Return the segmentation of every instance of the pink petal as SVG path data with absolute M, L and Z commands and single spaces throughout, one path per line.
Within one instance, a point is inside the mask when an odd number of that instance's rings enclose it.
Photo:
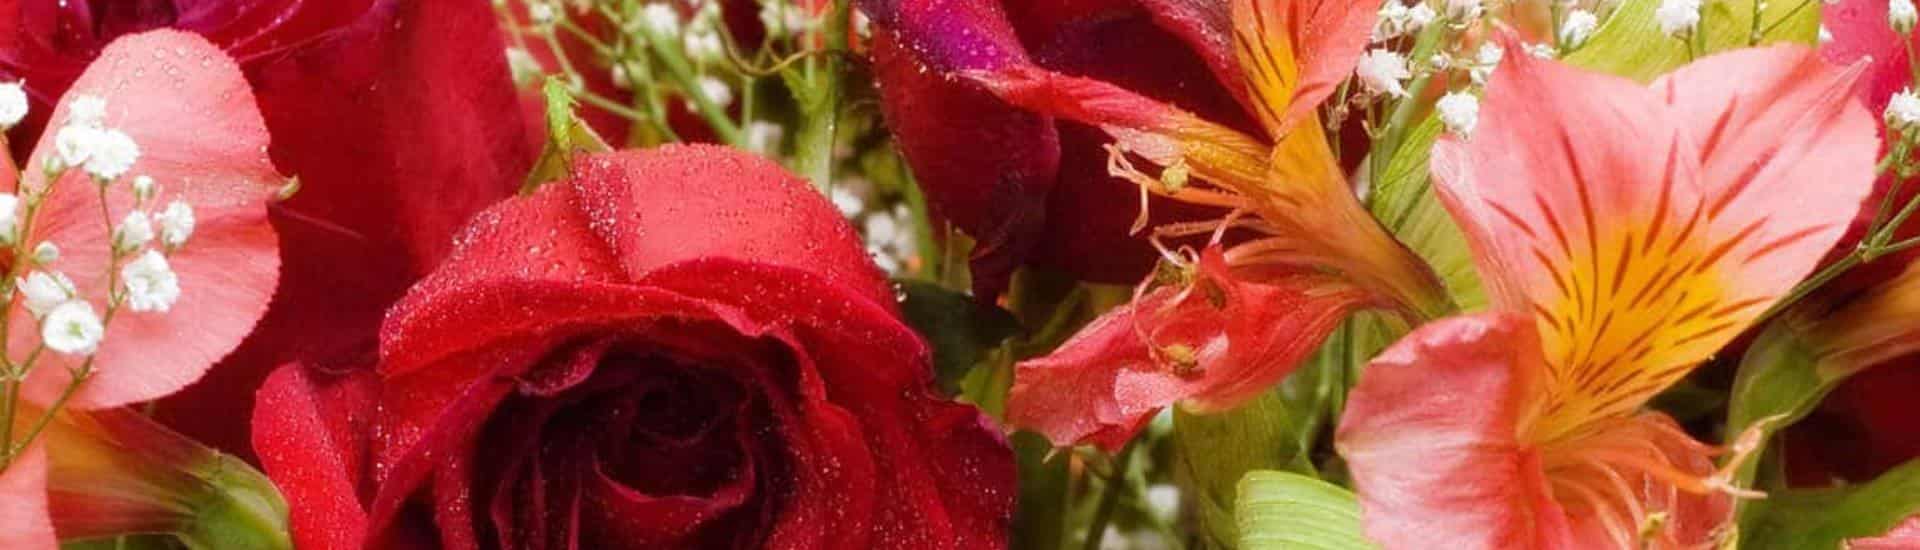
M 44 442 L 35 442 L 13 460 L 4 470 L 0 470 L 0 547 L 24 550 L 54 549 L 58 547 L 48 510 L 47 483 L 48 463 Z
M 1884 534 L 1875 537 L 1856 539 L 1851 539 L 1845 542 L 1844 547 L 1853 550 L 1909 550 L 1920 546 L 1920 516 L 1914 516 L 1907 519 Z
M 75 83 L 52 120 L 64 120 L 68 101 L 82 93 L 107 100 L 106 126 L 126 132 L 140 145 L 141 157 L 125 177 L 147 174 L 159 185 L 153 204 L 163 206 L 177 198 L 191 204 L 198 222 L 190 241 L 168 259 L 180 280 L 182 296 L 169 313 L 121 311 L 112 321 L 94 364 L 94 375 L 68 403 L 77 408 L 111 407 L 163 397 L 198 379 L 210 365 L 234 349 L 263 313 L 278 278 L 277 242 L 264 207 L 284 183 L 266 155 L 268 135 L 245 80 L 231 59 L 199 36 L 165 29 L 124 37 L 112 43 Z M 96 308 L 105 311 L 109 234 L 93 184 L 76 168 L 57 183 L 34 221 L 31 238 L 56 242 L 62 253 L 54 267 L 68 274 Z M 26 384 L 26 396 L 35 402 L 48 403 L 69 380 L 65 367 L 80 365 L 80 358 L 46 354 Z M 122 184 L 109 194 L 108 207 L 114 224 L 129 210 L 132 196 Z M 15 330 L 8 349 L 22 357 L 38 340 L 34 331 Z M 52 153 L 53 131 L 43 136 L 27 166 L 39 167 Z M 14 327 L 34 326 L 23 309 L 12 312 Z M 41 170 L 28 170 L 28 186 L 45 185 Z
M 1391 548 L 1575 548 L 1564 510 L 1553 499 L 1538 451 L 1518 440 L 1521 421 L 1536 414 L 1548 380 L 1531 320 L 1521 315 L 1491 313 L 1449 318 L 1423 326 L 1372 360 L 1353 391 L 1336 435 L 1336 447 L 1351 469 L 1368 537 Z
M 1220 411 L 1240 405 L 1278 382 L 1315 348 L 1344 316 L 1365 301 L 1365 293 L 1322 275 L 1294 273 L 1255 276 L 1228 272 L 1219 247 L 1214 247 L 1203 258 L 1201 281 L 1188 288 L 1162 287 L 1099 318 L 1050 355 L 1019 364 L 1006 413 L 1008 424 L 1042 433 L 1058 446 L 1090 442 L 1115 451 L 1153 414 L 1177 401 L 1198 412 Z M 1191 354 L 1191 365 L 1178 364 L 1187 359 L 1170 359 L 1168 354 Z
M 1702 184 L 1710 234 L 1717 247 L 1731 246 L 1722 265 L 1730 271 L 1721 276 L 1743 295 L 1734 298 L 1760 297 L 1771 303 L 1812 271 L 1850 225 L 1873 186 L 1880 142 L 1876 121 L 1851 95 L 1865 65 L 1842 67 L 1824 62 L 1812 49 L 1785 45 L 1759 49 L 1744 49 L 1700 59 L 1656 81 L 1651 87 L 1665 97 L 1684 133 L 1700 146 Z M 1750 317 L 1766 307 L 1762 303 L 1745 311 Z

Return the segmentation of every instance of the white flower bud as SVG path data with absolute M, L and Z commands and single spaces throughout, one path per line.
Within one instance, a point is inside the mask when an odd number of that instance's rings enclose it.
M 649 3 L 642 10 L 642 21 L 648 31 L 656 36 L 669 37 L 679 34 L 681 21 L 679 15 L 672 6 L 665 3 Z
M 1529 55 L 1536 58 L 1545 59 L 1553 59 L 1556 55 L 1556 49 L 1552 44 L 1542 43 L 1537 44 L 1527 44 L 1523 45 L 1524 51 Z
M 1363 86 L 1374 93 L 1381 93 L 1397 96 L 1404 96 L 1408 94 L 1401 85 L 1401 80 L 1411 77 L 1411 73 L 1403 56 L 1399 53 L 1384 49 L 1374 49 L 1362 55 L 1356 66 L 1356 73 Z
M 150 217 L 143 211 L 134 211 L 127 214 L 119 225 L 114 229 L 112 242 L 114 250 L 122 253 L 131 252 L 150 242 L 154 237 L 154 230 L 152 226 Z
M 1888 20 L 1890 25 L 1895 32 L 1901 34 L 1908 34 L 1913 30 L 1917 19 L 1920 19 L 1920 12 L 1916 12 L 1916 6 L 1912 0 L 1889 0 L 1888 9 Z
M 1834 37 L 1828 27 L 1823 24 L 1818 29 L 1817 39 L 1819 44 L 1823 45 L 1832 42 Z
M 686 56 L 697 64 L 712 64 L 725 59 L 725 47 L 718 33 L 711 31 L 698 31 L 685 34 L 683 40 L 683 46 Z
M 1387 0 L 1382 5 L 1377 15 L 1376 23 L 1372 32 L 1371 39 L 1376 42 L 1383 41 L 1398 37 L 1406 32 L 1409 19 L 1409 10 L 1406 5 L 1399 0 Z
M 96 149 L 104 131 L 96 127 L 83 125 L 70 124 L 60 128 L 55 135 L 54 145 L 56 154 L 61 162 L 61 169 L 82 166 Z
M 545 26 L 554 23 L 557 18 L 556 8 L 546 1 L 536 0 L 528 3 L 527 8 L 529 17 L 532 23 L 537 26 Z
M 1588 10 L 1576 9 L 1566 14 L 1559 32 L 1559 38 L 1564 48 L 1571 49 L 1583 45 L 1590 38 L 1597 28 L 1599 23 L 1597 16 Z
M 17 196 L 9 193 L 0 193 L 0 245 L 10 245 L 18 240 L 21 233 L 19 211 L 19 200 Z
M 155 182 L 150 176 L 144 175 L 140 175 L 135 177 L 131 183 L 131 188 L 137 200 L 143 202 L 151 199 L 155 190 Z
M 1920 95 L 1916 95 L 1910 87 L 1892 95 L 1884 113 L 1884 120 L 1888 126 L 1898 132 L 1909 133 L 1920 128 Z
M 47 348 L 59 353 L 75 355 L 89 355 L 94 353 L 104 335 L 104 326 L 91 305 L 83 300 L 70 300 L 53 308 L 43 320 L 41 334 L 43 342 Z
M 157 251 L 149 249 L 138 258 L 121 268 L 121 282 L 126 294 L 126 304 L 133 312 L 167 312 L 178 299 L 181 293 L 177 276 L 171 269 L 165 257 Z
M 697 89 L 689 92 L 699 94 L 714 105 L 723 108 L 731 104 L 733 100 L 733 93 L 731 87 L 724 81 L 719 78 L 711 76 L 703 76 L 696 80 Z
M 765 155 L 776 152 L 780 147 L 785 128 L 777 124 L 763 121 L 755 121 L 748 124 L 745 130 L 747 148 L 757 153 Z
M 1457 135 L 1464 136 L 1470 135 L 1477 125 L 1479 112 L 1479 99 L 1471 93 L 1463 92 L 1451 92 L 1439 99 L 1435 106 L 1440 120 L 1448 130 Z
M 36 245 L 32 253 L 32 260 L 38 265 L 47 265 L 57 260 L 60 255 L 59 247 L 50 241 L 42 241 Z
M 1492 73 L 1499 65 L 1504 55 L 1504 50 L 1493 42 L 1481 43 L 1475 54 L 1473 65 L 1469 72 L 1472 82 L 1478 85 L 1484 85 Z
M 17 82 L 0 83 L 0 128 L 7 128 L 17 124 L 29 113 L 29 100 L 24 90 L 23 82 Z
M 69 101 L 67 111 L 66 125 L 93 127 L 103 126 L 106 113 L 106 103 L 104 99 L 97 96 L 86 94 L 78 94 Z
M 1699 24 L 1701 17 L 1701 0 L 1662 0 L 1655 12 L 1655 18 L 1663 33 L 1671 37 L 1680 38 L 1691 34 Z
M 1430 7 L 1426 3 L 1422 2 L 1409 9 L 1407 13 L 1407 28 L 1408 32 L 1416 31 L 1422 29 L 1433 22 L 1438 19 L 1438 14 Z
M 155 217 L 160 226 L 160 237 L 163 244 L 169 248 L 177 248 L 183 245 L 192 234 L 195 228 L 196 220 L 193 210 L 186 202 L 176 200 L 169 203 L 167 207 Z
M 84 168 L 90 175 L 101 181 L 111 181 L 126 173 L 140 157 L 141 152 L 136 142 L 128 135 L 116 129 L 101 130 L 92 150 L 88 155 Z
M 77 295 L 76 287 L 68 277 L 58 272 L 32 271 L 25 278 L 17 280 L 17 286 L 24 299 L 23 306 L 36 318 L 43 317 L 55 307 L 71 299 Z
M 1465 21 L 1479 19 L 1484 12 L 1484 7 L 1481 0 L 1445 0 L 1446 14 L 1448 18 L 1459 21 Z

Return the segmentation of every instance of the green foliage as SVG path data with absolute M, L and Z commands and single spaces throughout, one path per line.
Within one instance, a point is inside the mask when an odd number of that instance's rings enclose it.
M 1831 489 L 1786 491 L 1774 491 L 1768 498 L 1751 503 L 1752 526 L 1742 533 L 1743 547 L 1752 550 L 1830 550 L 1841 548 L 1845 540 L 1882 535 L 1908 517 L 1920 512 L 1920 461 L 1913 461 L 1889 471 L 1868 484 Z
M 932 348 L 935 371 L 940 387 L 950 395 L 958 392 L 961 380 L 994 348 L 1019 331 L 1019 325 L 1011 313 L 994 306 L 979 304 L 971 296 L 925 281 L 903 279 L 894 281 L 903 298 L 901 307 L 908 323 L 926 339 Z
M 1444 129 L 1437 117 L 1429 116 L 1408 131 L 1402 142 L 1379 175 L 1373 179 L 1368 203 L 1372 214 L 1402 242 L 1428 263 L 1443 282 L 1456 305 L 1466 311 L 1484 306 L 1486 302 L 1464 235 L 1437 199 L 1430 183 L 1428 165 L 1431 147 Z
M 1364 538 L 1357 499 L 1350 491 L 1312 477 L 1281 471 L 1254 471 L 1247 474 L 1238 484 L 1240 499 L 1234 508 L 1239 534 L 1238 547 L 1244 550 L 1352 550 L 1377 548 Z
M 1580 48 L 1566 55 L 1565 60 L 1575 65 L 1619 75 L 1646 82 L 1689 62 L 1695 56 L 1753 45 L 1787 42 L 1814 44 L 1817 39 L 1821 6 L 1820 0 L 1715 0 L 1704 2 L 1700 29 L 1703 33 L 1692 48 L 1685 41 L 1663 34 L 1654 15 L 1662 0 L 1623 0 L 1590 39 Z M 1764 11 L 1755 20 L 1757 6 Z

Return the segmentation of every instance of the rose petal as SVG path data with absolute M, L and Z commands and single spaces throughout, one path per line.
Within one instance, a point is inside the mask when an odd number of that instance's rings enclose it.
M 377 383 L 366 370 L 338 377 L 321 374 L 295 363 L 276 370 L 259 391 L 257 400 L 274 406 L 254 409 L 253 446 L 259 453 L 262 466 L 290 503 L 290 529 L 294 543 L 301 548 L 340 549 L 358 548 L 367 534 L 367 514 L 362 504 L 370 415 L 376 413 L 374 399 Z

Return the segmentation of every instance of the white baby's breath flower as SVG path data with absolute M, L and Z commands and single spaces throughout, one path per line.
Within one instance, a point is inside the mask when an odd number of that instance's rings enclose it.
M 1471 93 L 1463 92 L 1450 92 L 1437 101 L 1435 106 L 1439 118 L 1449 131 L 1457 135 L 1464 136 L 1470 135 L 1477 125 L 1479 113 L 1479 99 Z
M 87 156 L 84 168 L 90 175 L 101 181 L 111 181 L 126 173 L 140 157 L 141 152 L 136 142 L 128 135 L 116 129 L 107 129 L 99 133 L 93 149 Z
M 29 112 L 29 101 L 24 89 L 22 82 L 17 82 L 0 83 L 0 129 L 8 128 L 20 122 Z
M 155 181 L 149 176 L 144 174 L 135 177 L 130 184 L 135 196 L 138 201 L 143 202 L 152 198 L 156 187 Z
M 733 100 L 733 92 L 730 86 L 723 80 L 717 77 L 709 76 L 703 76 L 696 80 L 697 89 L 691 92 L 699 94 L 717 107 L 727 107 Z
M 114 230 L 112 236 L 113 249 L 122 253 L 131 252 L 150 242 L 155 236 L 150 217 L 143 211 L 134 211 L 127 214 Z
M 60 255 L 59 247 L 50 241 L 42 241 L 36 245 L 32 253 L 32 260 L 38 265 L 46 265 L 50 264 L 58 259 Z
M 643 24 L 650 33 L 662 37 L 670 37 L 679 34 L 681 21 L 679 15 L 671 5 L 663 2 L 648 3 L 642 10 L 641 16 Z
M 1438 14 L 1429 6 L 1424 1 L 1409 9 L 1407 13 L 1407 28 L 1408 32 L 1416 31 L 1422 29 L 1433 22 L 1438 19 Z
M 1884 113 L 1885 122 L 1892 129 L 1905 133 L 1920 129 L 1920 95 L 1916 95 L 1910 87 L 1892 95 Z
M 1831 42 L 1834 38 L 1828 27 L 1823 24 L 1818 29 L 1817 39 L 1819 44 L 1826 44 Z
M 1457 21 L 1465 21 L 1479 19 L 1484 12 L 1484 7 L 1481 0 L 1445 0 L 1445 13 L 1448 18 Z
M 1479 45 L 1474 58 L 1473 65 L 1469 72 L 1471 80 L 1478 85 L 1484 85 L 1491 74 L 1498 66 L 1504 55 L 1504 50 L 1496 44 L 1490 42 Z
M 134 261 L 128 263 L 121 268 L 121 281 L 126 294 L 126 304 L 133 312 L 166 312 L 177 301 L 181 293 L 177 277 L 164 256 L 156 251 L 149 249 Z
M 1566 14 L 1560 29 L 1559 38 L 1565 48 L 1571 49 L 1579 47 L 1589 39 L 1597 28 L 1599 23 L 1598 17 L 1592 12 L 1581 9 L 1576 9 Z
M 1920 12 L 1917 12 L 1913 0 L 1889 0 L 1888 9 L 1888 22 L 1894 31 L 1901 34 L 1908 34 L 1914 29 L 1916 20 L 1920 20 Z
M 90 94 L 78 94 L 68 102 L 67 111 L 66 125 L 72 125 L 92 127 L 99 127 L 103 125 L 106 113 L 106 103 L 104 99 Z
M 1699 24 L 1701 16 L 1701 0 L 1662 0 L 1655 12 L 1655 18 L 1663 33 L 1669 36 L 1678 38 L 1690 35 Z
M 765 155 L 778 151 L 784 136 L 784 127 L 778 124 L 757 120 L 748 124 L 745 129 L 746 135 L 746 145 L 749 150 Z
M 0 245 L 10 245 L 18 239 L 21 233 L 19 211 L 19 200 L 16 195 L 9 193 L 0 193 Z
M 556 8 L 548 2 L 543 0 L 536 0 L 528 3 L 527 8 L 528 14 L 531 21 L 534 25 L 541 26 L 551 25 L 557 18 Z
M 160 226 L 160 237 L 163 244 L 169 248 L 177 248 L 183 245 L 192 234 L 195 228 L 196 220 L 193 210 L 185 201 L 175 200 L 166 205 L 168 206 L 154 217 Z
M 1388 0 L 1382 4 L 1377 16 L 1371 39 L 1376 42 L 1383 41 L 1398 37 L 1406 32 L 1409 18 L 1409 8 L 1399 0 Z
M 720 36 L 717 32 L 706 30 L 696 32 L 690 32 L 684 35 L 683 42 L 683 48 L 688 59 L 700 64 L 713 64 L 725 59 L 725 49 Z
M 55 152 L 64 167 L 82 166 L 99 146 L 104 130 L 93 126 L 69 124 L 56 131 L 54 142 Z
M 78 293 L 70 278 L 59 272 L 36 271 L 31 272 L 25 277 L 17 280 L 16 284 L 24 299 L 23 304 L 32 315 L 37 318 L 43 317 L 55 307 L 73 298 Z
M 104 335 L 104 326 L 91 305 L 83 300 L 69 300 L 54 307 L 44 318 L 41 328 L 42 341 L 47 348 L 59 353 L 74 355 L 89 355 L 94 353 Z
M 1523 44 L 1524 52 L 1533 57 L 1543 59 L 1553 59 L 1557 53 L 1556 48 L 1551 44 L 1543 43 L 1537 44 Z
M 1403 56 L 1396 52 L 1384 49 L 1374 49 L 1362 55 L 1356 66 L 1356 73 L 1363 86 L 1375 93 L 1381 93 L 1397 96 L 1408 95 L 1400 82 L 1404 79 L 1411 77 L 1411 73 Z

